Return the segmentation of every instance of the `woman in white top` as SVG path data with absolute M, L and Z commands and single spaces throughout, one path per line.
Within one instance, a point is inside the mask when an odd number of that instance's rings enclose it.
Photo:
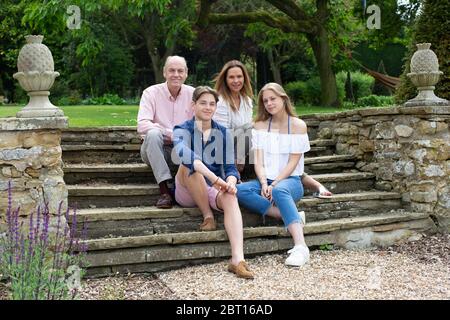
M 238 192 L 237 194 L 240 205 L 263 216 L 267 215 L 283 220 L 294 241 L 294 248 L 289 251 L 290 254 L 285 263 L 292 266 L 301 266 L 309 261 L 309 250 L 305 242 L 303 233 L 304 217 L 303 211 L 298 213 L 296 203 L 303 195 L 303 187 L 300 178 L 304 170 L 304 153 L 310 150 L 310 146 L 305 122 L 297 118 L 289 98 L 282 87 L 275 83 L 269 83 L 262 88 L 258 96 L 258 112 L 255 122 L 252 142 L 255 155 L 255 171 L 258 179 L 237 185 Z
M 244 64 L 236 60 L 231 60 L 225 64 L 220 72 L 215 79 L 215 89 L 219 94 L 219 100 L 213 120 L 227 128 L 233 130 L 233 135 L 235 138 L 235 152 L 236 164 L 238 171 L 242 174 L 250 149 L 253 107 L 253 92 L 248 72 Z M 315 191 L 314 196 L 321 198 L 329 198 L 333 194 L 325 188 L 321 183 L 304 173 L 301 178 L 304 186 L 309 189 Z
M 243 172 L 246 158 L 247 157 L 250 143 L 253 111 L 253 93 L 248 72 L 244 64 L 236 60 L 231 60 L 225 64 L 220 72 L 215 79 L 215 89 L 219 94 L 219 101 L 217 105 L 217 111 L 212 119 L 232 131 L 235 138 L 235 155 L 237 168 L 241 174 Z

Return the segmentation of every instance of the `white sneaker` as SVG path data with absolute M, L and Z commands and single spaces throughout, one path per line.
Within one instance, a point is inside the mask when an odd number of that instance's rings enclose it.
M 302 222 L 301 224 L 306 225 L 306 221 L 305 212 L 303 211 L 299 211 L 298 214 L 300 215 Z
M 287 252 L 291 255 L 285 260 L 285 264 L 291 266 L 302 266 L 309 262 L 310 256 L 309 249 L 307 246 L 303 245 L 300 245 L 296 246 Z

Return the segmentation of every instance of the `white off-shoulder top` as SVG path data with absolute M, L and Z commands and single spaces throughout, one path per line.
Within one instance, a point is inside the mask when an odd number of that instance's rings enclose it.
M 310 150 L 310 146 L 308 134 L 283 134 L 276 132 L 271 132 L 252 129 L 252 143 L 253 149 L 263 149 L 263 158 L 265 172 L 268 179 L 274 180 L 278 175 L 286 166 L 288 162 L 290 154 L 304 154 Z M 304 156 L 302 156 L 299 161 L 291 176 L 301 176 L 304 172 Z

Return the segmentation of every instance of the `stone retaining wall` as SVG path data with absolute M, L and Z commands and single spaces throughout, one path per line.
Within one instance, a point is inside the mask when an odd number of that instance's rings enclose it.
M 334 114 L 326 114 L 301 117 L 308 122 L 320 122 L 316 135 L 322 139 L 333 139 L 336 143 L 336 154 L 354 154 L 358 159 L 357 168 L 363 171 L 375 173 L 376 177 L 376 188 L 381 190 L 401 192 L 406 209 L 416 212 L 431 213 L 441 231 L 450 232 L 450 106 L 400 107 L 362 109 Z
M 61 201 L 63 202 L 63 211 L 67 209 L 67 189 L 63 177 L 61 150 L 61 129 L 67 128 L 67 117 L 58 118 L 0 118 L 0 222 L 4 219 L 8 206 L 8 185 L 11 181 L 13 197 L 12 209 L 20 207 L 20 216 L 29 216 L 40 204 L 47 203 L 51 214 L 58 213 L 58 208 Z

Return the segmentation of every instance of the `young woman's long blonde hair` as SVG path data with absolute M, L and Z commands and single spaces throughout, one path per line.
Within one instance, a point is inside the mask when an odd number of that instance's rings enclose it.
M 227 103 L 233 111 L 237 111 L 239 107 L 235 105 L 233 101 L 231 91 L 227 84 L 226 80 L 229 69 L 237 67 L 241 69 L 244 77 L 244 81 L 242 89 L 241 88 L 240 93 L 244 98 L 244 99 L 248 98 L 253 99 L 253 93 L 248 72 L 244 64 L 237 60 L 231 60 L 225 64 L 219 74 L 214 78 L 215 84 L 214 88 L 219 94 Z
M 254 122 L 265 121 L 271 117 L 270 113 L 266 109 L 263 102 L 263 92 L 267 90 L 272 90 L 275 94 L 283 99 L 286 112 L 291 116 L 297 117 L 294 109 L 290 99 L 283 88 L 279 84 L 271 82 L 273 83 L 267 83 L 260 91 L 258 95 L 258 108 L 256 118 Z

